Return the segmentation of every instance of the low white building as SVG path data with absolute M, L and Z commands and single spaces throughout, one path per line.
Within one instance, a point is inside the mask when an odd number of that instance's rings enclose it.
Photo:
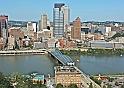
M 34 42 L 33 49 L 41 49 L 45 48 L 45 43 L 39 42 Z
M 58 41 L 59 40 L 57 40 L 53 38 L 54 39 L 49 39 L 47 42 L 47 47 L 50 48 L 60 47 L 60 45 Z

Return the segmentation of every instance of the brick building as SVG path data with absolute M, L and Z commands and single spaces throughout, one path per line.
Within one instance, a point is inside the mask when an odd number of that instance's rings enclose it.
M 79 17 L 78 16 L 74 22 L 73 20 L 73 26 L 71 30 L 71 38 L 75 40 L 76 39 L 80 40 L 81 38 L 81 22 Z
M 79 87 L 77 88 L 81 88 L 82 84 L 82 82 L 81 73 L 76 70 L 73 66 L 57 66 L 55 69 L 55 79 L 56 85 L 60 83 L 65 87 L 67 87 L 71 84 L 75 84 Z

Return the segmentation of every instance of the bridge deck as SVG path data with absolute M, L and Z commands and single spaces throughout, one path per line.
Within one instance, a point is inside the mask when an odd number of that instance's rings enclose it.
M 58 50 L 54 50 L 50 52 L 52 53 L 51 54 L 64 65 L 73 64 L 74 66 L 74 63 L 72 59 L 68 56 L 63 54 Z

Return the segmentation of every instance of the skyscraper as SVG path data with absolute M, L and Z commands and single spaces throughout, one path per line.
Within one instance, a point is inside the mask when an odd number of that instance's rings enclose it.
M 39 25 L 39 29 L 40 31 L 44 29 L 47 29 L 47 16 L 48 15 L 45 14 L 41 15 L 41 19 Z
M 64 33 L 67 25 L 68 27 L 70 20 L 70 10 L 68 6 L 63 6 L 62 8 L 64 15 Z
M 71 30 L 71 37 L 72 39 L 76 39 L 80 40 L 81 38 L 81 22 L 79 17 L 78 16 L 75 20 L 74 22 L 73 20 L 73 26 Z
M 65 25 L 68 25 L 69 23 L 69 17 L 70 19 L 69 14 L 70 16 L 69 11 L 69 7 L 65 6 L 65 4 L 63 3 L 56 3 L 55 5 L 54 3 L 53 16 L 53 36 L 56 38 L 60 38 L 64 36 L 64 31 Z
M 6 43 L 7 38 L 8 34 L 8 16 L 2 15 L 0 17 L 0 37 L 3 38 L 4 43 Z

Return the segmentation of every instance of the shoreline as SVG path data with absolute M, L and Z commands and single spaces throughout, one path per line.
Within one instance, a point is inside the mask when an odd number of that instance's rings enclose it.
M 47 51 L 45 50 L 10 50 L 8 51 L 0 51 L 0 56 L 11 56 L 24 55 L 42 55 L 47 54 Z
M 59 50 L 66 55 L 73 56 L 82 56 L 80 55 L 85 56 L 123 56 L 124 54 L 124 49 L 93 49 L 89 48 L 91 49 L 87 49 L 87 51 L 84 50 L 83 52 L 81 49 L 73 50 Z

